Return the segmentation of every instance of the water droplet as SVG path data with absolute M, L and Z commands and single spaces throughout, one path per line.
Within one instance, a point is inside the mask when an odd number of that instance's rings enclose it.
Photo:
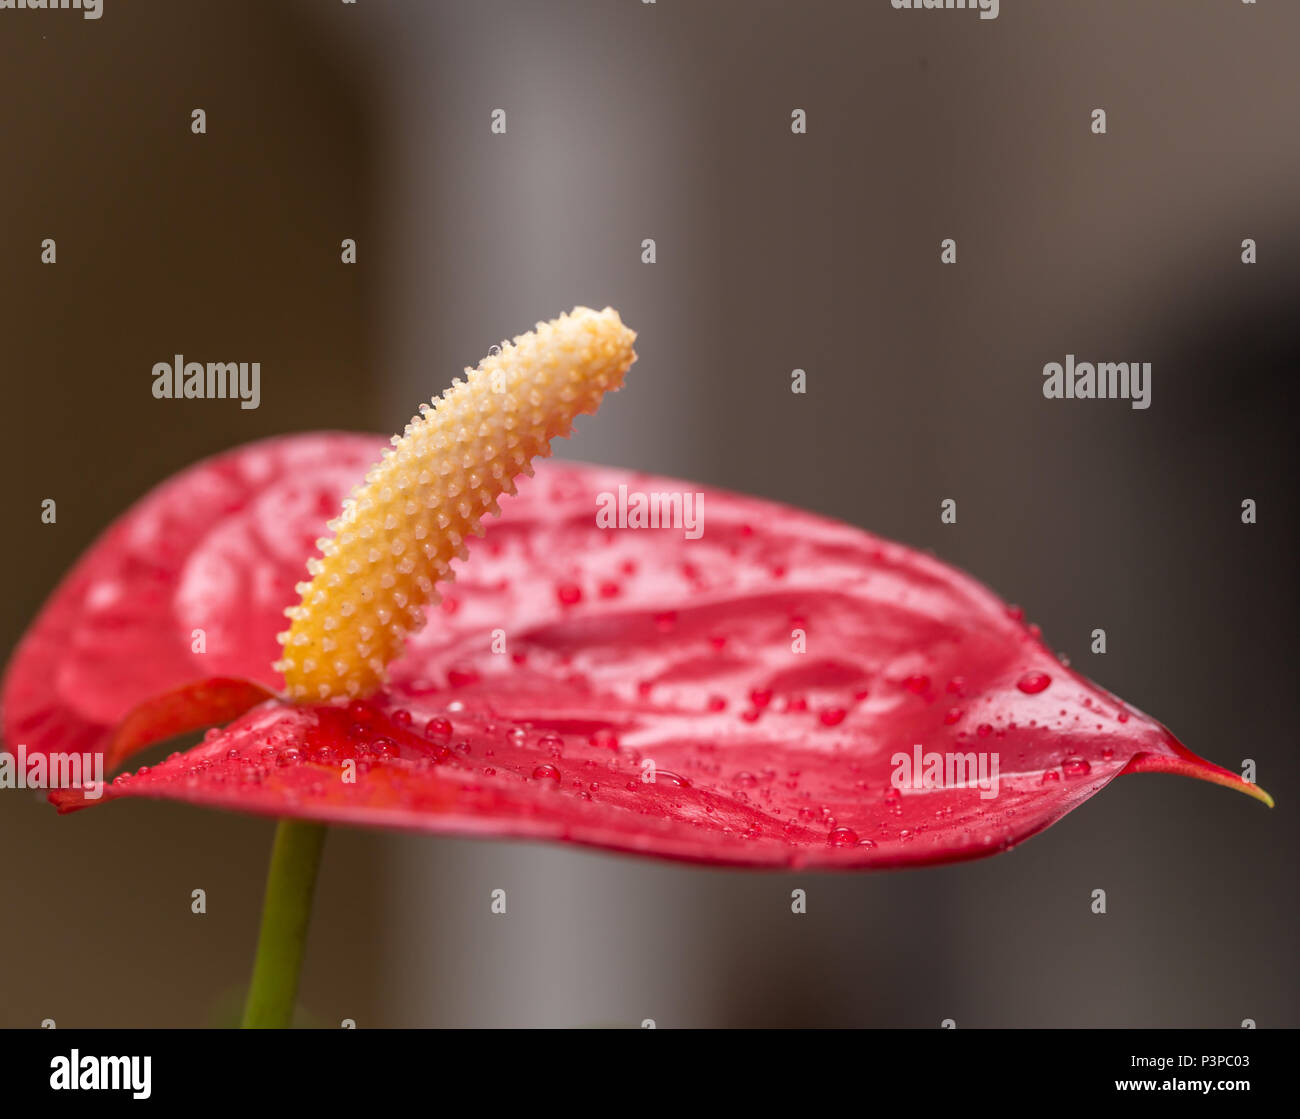
M 979 737 L 988 737 L 992 732 L 992 725 L 985 723 L 977 725 L 976 732 Z
M 927 691 L 930 686 L 930 679 L 927 675 L 915 674 L 907 677 L 903 681 L 903 687 L 912 694 L 920 695 Z
M 620 744 L 617 734 L 610 730 L 605 729 L 594 732 L 589 739 L 592 746 L 602 749 L 617 750 Z
M 1063 773 L 1068 777 L 1076 777 L 1085 776 L 1090 773 L 1090 763 L 1077 755 L 1072 755 L 1064 759 L 1062 766 Z
M 773 697 L 773 690 L 769 688 L 756 688 L 751 691 L 749 697 L 755 708 L 763 708 L 769 705 Z
M 751 788 L 756 786 L 758 782 L 757 777 L 752 773 L 745 771 L 741 771 L 736 776 L 736 783 L 743 788 Z
M 1051 676 L 1042 672 L 1033 671 L 1025 674 L 1017 681 L 1017 689 L 1026 694 L 1035 694 L 1040 693 L 1047 689 L 1051 683 Z
M 844 708 L 836 707 L 830 707 L 822 710 L 819 714 L 819 719 L 822 724 L 828 727 L 835 726 L 843 722 L 848 712 Z
M 944 721 L 945 725 L 952 725 L 958 722 L 961 718 L 963 713 L 962 709 L 954 707 L 949 709 L 945 714 Z
M 562 737 L 556 734 L 548 732 L 541 735 L 537 741 L 537 746 L 542 749 L 546 750 L 556 757 L 561 756 L 563 745 L 563 741 Z
M 859 844 L 859 836 L 853 829 L 846 827 L 835 827 L 829 832 L 827 841 L 829 845 L 836 847 L 844 847 L 855 846 Z
M 1057 781 L 1060 779 L 1060 775 L 1054 770 L 1048 770 L 1043 773 L 1039 783 L 1044 784 Z
M 655 775 L 656 783 L 664 783 L 676 787 L 684 787 L 688 785 L 686 779 L 675 773 L 661 769 L 657 769 Z
M 390 718 L 393 724 L 399 727 L 407 727 L 411 724 L 412 718 L 411 713 L 405 709 L 397 709 L 391 714 Z
M 424 736 L 438 743 L 445 744 L 449 739 L 452 732 L 452 726 L 449 720 L 436 716 L 428 721 L 424 730 Z
M 719 712 L 725 710 L 727 706 L 727 701 L 724 696 L 717 695 L 713 695 L 708 698 L 707 703 L 708 710 L 715 712 Z
M 582 600 L 583 594 L 580 587 L 572 583 L 559 583 L 555 589 L 556 598 L 563 606 L 574 606 Z

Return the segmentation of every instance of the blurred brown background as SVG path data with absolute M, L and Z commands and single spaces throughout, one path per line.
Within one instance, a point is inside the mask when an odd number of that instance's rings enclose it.
M 936 552 L 1018 602 L 1084 673 L 1164 720 L 1197 751 L 1233 769 L 1250 757 L 1279 809 L 1176 778 L 1126 778 L 1021 850 L 976 864 L 905 874 L 819 876 L 707 871 L 549 848 L 334 830 L 319 891 L 302 1001 L 320 1024 L 405 1025 L 741 1025 L 1180 1026 L 1298 1026 L 1295 871 L 1295 310 L 1300 267 L 1299 6 L 1226 0 L 1005 1 L 994 22 L 967 12 L 894 12 L 887 1 L 483 0 L 473 3 L 108 0 L 97 22 L 70 12 L 0 12 L 0 361 L 8 506 L 0 648 L 10 648 L 65 569 L 122 508 L 168 474 L 209 453 L 275 432 L 330 427 L 391 431 L 493 343 L 577 303 L 614 304 L 641 334 L 633 377 L 562 453 L 693 478 L 806 506 Z M 0 792 L 0 1025 L 202 1025 L 220 1020 L 248 975 L 271 827 L 267 822 L 142 801 L 60 820 L 34 793 Z M 153 400 L 151 367 L 176 352 L 262 362 L 262 406 Z M 1043 400 L 1041 366 L 1065 356 L 1154 363 L 1153 407 Z M 510 890 L 510 917 L 492 918 L 485 899 L 496 886 Z M 810 890 L 808 916 L 788 913 L 793 886 Z M 943 497 L 958 499 L 959 525 L 939 524 Z M 808 370 L 808 396 L 789 394 L 792 368 Z M 938 263 L 943 237 L 958 240 L 958 265 Z M 38 523 L 43 498 L 58 499 L 58 525 Z M 358 265 L 339 263 L 342 238 L 358 239 Z M 43 237 L 58 239 L 58 265 L 39 263 Z M 190 890 L 207 889 L 208 915 L 190 914 Z M 1088 912 L 1093 888 L 1108 890 L 1108 915 Z M 1092 628 L 1107 629 L 1109 653 L 1089 653 Z M 1242 238 L 1257 239 L 1259 264 L 1240 263 Z M 1259 524 L 1239 523 L 1244 497 L 1258 501 Z M 794 107 L 808 111 L 808 135 L 789 133 Z M 489 133 L 492 109 L 508 110 L 507 135 Z M 1088 130 L 1095 107 L 1108 110 L 1107 136 Z M 208 135 L 189 132 L 194 107 L 207 110 Z M 657 240 L 658 263 L 640 263 L 644 237 Z

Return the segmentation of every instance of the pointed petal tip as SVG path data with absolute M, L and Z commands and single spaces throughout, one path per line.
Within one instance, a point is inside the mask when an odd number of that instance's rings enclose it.
M 1256 799 L 1270 808 L 1276 806 L 1272 796 L 1259 786 L 1242 778 L 1238 775 L 1206 761 L 1182 748 L 1179 756 L 1151 753 L 1142 753 L 1135 755 L 1120 773 L 1166 773 L 1189 777 L 1228 787 Z
M 69 789 L 57 789 L 49 792 L 46 799 L 48 803 L 55 807 L 59 815 L 67 815 L 89 806 L 91 802 L 87 800 L 81 791 Z

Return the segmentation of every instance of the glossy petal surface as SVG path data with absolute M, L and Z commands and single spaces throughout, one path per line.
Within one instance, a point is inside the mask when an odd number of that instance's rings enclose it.
M 4 692 L 6 740 L 36 750 L 112 748 L 121 759 L 169 727 L 215 724 L 256 703 L 197 747 L 141 774 L 121 776 L 98 802 L 67 789 L 52 796 L 64 811 L 127 796 L 166 797 L 219 808 L 439 833 L 553 839 L 670 858 L 747 865 L 897 866 L 961 860 L 1002 850 L 1057 820 L 1125 770 L 1184 772 L 1260 795 L 1254 787 L 1190 754 L 1162 726 L 1061 665 L 1014 612 L 976 581 L 924 554 L 808 513 L 683 482 L 594 467 L 544 463 L 476 541 L 429 623 L 392 667 L 388 690 L 364 703 L 296 707 L 241 682 L 274 687 L 275 635 L 323 525 L 384 443 L 369 437 L 314 434 L 247 446 L 185 472 L 142 501 L 97 544 L 51 600 L 11 665 Z M 641 493 L 675 495 L 700 515 L 698 539 L 682 527 L 600 527 L 597 509 L 621 502 L 629 508 Z M 191 652 L 194 628 L 206 630 L 207 653 Z

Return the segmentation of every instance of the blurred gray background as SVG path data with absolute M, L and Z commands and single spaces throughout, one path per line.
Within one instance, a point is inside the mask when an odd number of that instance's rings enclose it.
M 575 304 L 616 305 L 640 334 L 635 372 L 562 454 L 678 475 L 798 504 L 933 551 L 1020 603 L 1078 669 L 1169 724 L 1196 751 L 1232 769 L 1250 757 L 1279 808 L 1170 776 L 1126 778 L 1020 850 L 974 864 L 908 873 L 829 875 L 711 871 L 535 846 L 334 830 L 327 850 L 301 1000 L 317 1023 L 381 1026 L 938 1026 L 1228 1026 L 1296 1026 L 1295 478 L 1300 78 L 1300 5 L 1229 0 L 1004 1 L 997 21 L 962 12 L 893 12 L 887 0 L 566 0 L 292 2 L 108 0 L 98 22 L 70 12 L 0 12 L 0 363 L 7 509 L 0 647 L 10 649 L 65 569 L 118 512 L 162 477 L 211 452 L 277 432 L 337 426 L 390 432 L 491 345 Z M 61 820 L 31 792 L 0 801 L 0 1025 L 192 1026 L 225 1021 L 248 974 L 272 824 L 145 801 Z M 151 366 L 176 351 L 262 361 L 262 406 L 152 400 Z M 1065 356 L 1154 363 L 1153 406 L 1043 400 L 1041 367 Z M 489 914 L 489 890 L 509 890 L 509 917 Z M 57 527 L 37 522 L 44 497 L 59 499 Z M 789 915 L 793 887 L 809 890 L 808 916 Z M 45 236 L 58 238 L 58 266 L 38 261 Z M 358 239 L 358 265 L 339 263 L 342 238 Z M 957 239 L 958 264 L 939 264 L 942 238 Z M 958 500 L 959 524 L 939 523 L 944 497 Z M 1092 628 L 1107 629 L 1109 653 L 1089 653 Z M 208 111 L 208 135 L 190 134 L 192 108 Z M 788 391 L 793 368 L 808 370 L 807 396 Z M 807 110 L 808 134 L 790 134 L 791 109 Z M 1259 263 L 1240 263 L 1242 238 L 1257 239 Z M 508 110 L 507 135 L 490 134 L 492 109 Z M 207 916 L 189 913 L 195 887 L 208 890 Z M 1090 914 L 1092 889 L 1108 891 L 1109 913 Z M 1239 523 L 1245 497 L 1258 501 L 1259 524 Z M 1096 107 L 1108 111 L 1107 136 L 1088 128 Z M 640 263 L 645 237 L 657 240 L 657 264 Z

